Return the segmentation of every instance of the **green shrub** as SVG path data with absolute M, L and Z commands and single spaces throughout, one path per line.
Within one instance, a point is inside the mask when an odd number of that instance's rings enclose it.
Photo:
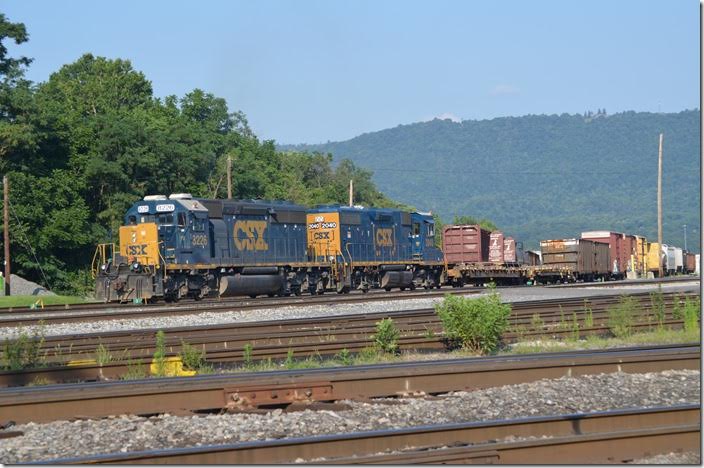
M 179 353 L 180 358 L 184 368 L 188 370 L 192 370 L 200 372 L 205 367 L 206 363 L 205 357 L 206 353 L 204 349 L 200 349 L 182 340 L 181 343 L 181 350 Z
M 615 306 L 609 307 L 608 312 L 609 317 L 608 322 L 609 328 L 615 337 L 622 338 L 627 337 L 631 335 L 633 331 L 633 326 L 638 303 L 632 296 L 621 296 L 618 303 Z
M 15 340 L 11 340 L 5 339 L 3 345 L 3 367 L 8 370 L 15 371 L 23 369 L 40 367 L 44 362 L 41 350 L 43 344 L 45 340 L 44 335 L 43 328 L 33 330 L 31 337 L 23 329 Z
M 335 359 L 339 361 L 342 365 L 348 366 L 352 365 L 353 362 L 352 355 L 348 349 L 347 348 L 343 348 L 339 353 L 335 355 Z
M 445 334 L 450 341 L 459 344 L 464 348 L 474 352 L 489 353 L 497 349 L 502 335 L 508 326 L 508 320 L 512 307 L 508 304 L 502 304 L 498 293 L 492 291 L 488 296 L 472 299 L 459 296 L 446 295 L 442 302 L 436 305 L 435 309 L 445 329 Z
M 155 376 L 160 377 L 166 376 L 167 372 L 166 355 L 165 334 L 163 330 L 159 330 L 156 334 L 156 340 L 155 351 L 153 357 L 153 361 L 155 365 Z
M 700 299 L 701 298 L 697 297 L 692 299 L 688 298 L 685 300 L 684 309 L 684 327 L 686 331 L 695 331 L 699 329 L 699 323 L 701 311 Z
M 384 353 L 395 353 L 398 349 L 398 344 L 399 332 L 396 328 L 392 319 L 390 318 L 386 318 L 376 323 L 376 333 L 372 336 L 375 348 Z

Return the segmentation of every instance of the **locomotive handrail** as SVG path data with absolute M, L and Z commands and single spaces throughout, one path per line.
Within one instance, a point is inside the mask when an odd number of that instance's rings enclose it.
M 109 246 L 112 252 L 111 257 L 114 257 L 115 245 L 114 243 L 102 243 L 97 245 L 94 254 L 91 266 L 91 274 L 93 279 L 96 279 L 100 271 L 101 265 L 107 264 L 107 254 L 106 252 Z

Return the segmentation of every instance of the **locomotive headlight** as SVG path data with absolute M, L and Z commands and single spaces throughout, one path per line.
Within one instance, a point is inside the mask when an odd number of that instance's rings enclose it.
M 140 264 L 139 262 L 135 262 L 134 264 L 133 262 L 132 269 L 135 271 L 139 270 L 140 266 Z
M 106 271 L 107 267 L 107 264 L 103 264 L 102 266 L 101 264 L 101 269 L 102 271 Z

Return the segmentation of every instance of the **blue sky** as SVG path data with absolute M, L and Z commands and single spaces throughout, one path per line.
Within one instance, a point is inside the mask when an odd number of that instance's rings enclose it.
M 34 81 L 44 81 L 62 65 L 73 61 L 86 52 L 113 58 L 127 58 L 152 81 L 156 96 L 179 95 L 198 87 L 226 99 L 231 109 L 245 111 L 254 130 L 262 139 L 274 139 L 280 143 L 314 143 L 347 139 L 359 134 L 442 116 L 463 119 L 479 119 L 530 114 L 577 113 L 604 107 L 611 113 L 626 110 L 671 112 L 699 106 L 699 2 L 692 0 L 627 1 L 606 0 L 574 1 L 564 0 L 358 1 L 177 1 L 171 0 L 103 2 L 78 0 L 68 1 L 0 1 L 0 9 L 11 21 L 26 23 L 31 41 L 9 50 L 35 58 L 26 75 Z

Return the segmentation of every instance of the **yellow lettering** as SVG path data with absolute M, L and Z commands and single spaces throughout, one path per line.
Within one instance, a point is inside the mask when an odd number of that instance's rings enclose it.
M 268 245 L 264 238 L 264 236 L 267 226 L 267 221 L 251 220 L 245 220 L 243 221 L 236 221 L 234 227 L 234 241 L 235 247 L 239 250 L 259 250 L 257 251 L 268 250 Z
M 386 228 L 379 228 L 376 232 L 376 241 L 377 245 L 387 247 L 393 246 L 393 233 L 392 229 Z

